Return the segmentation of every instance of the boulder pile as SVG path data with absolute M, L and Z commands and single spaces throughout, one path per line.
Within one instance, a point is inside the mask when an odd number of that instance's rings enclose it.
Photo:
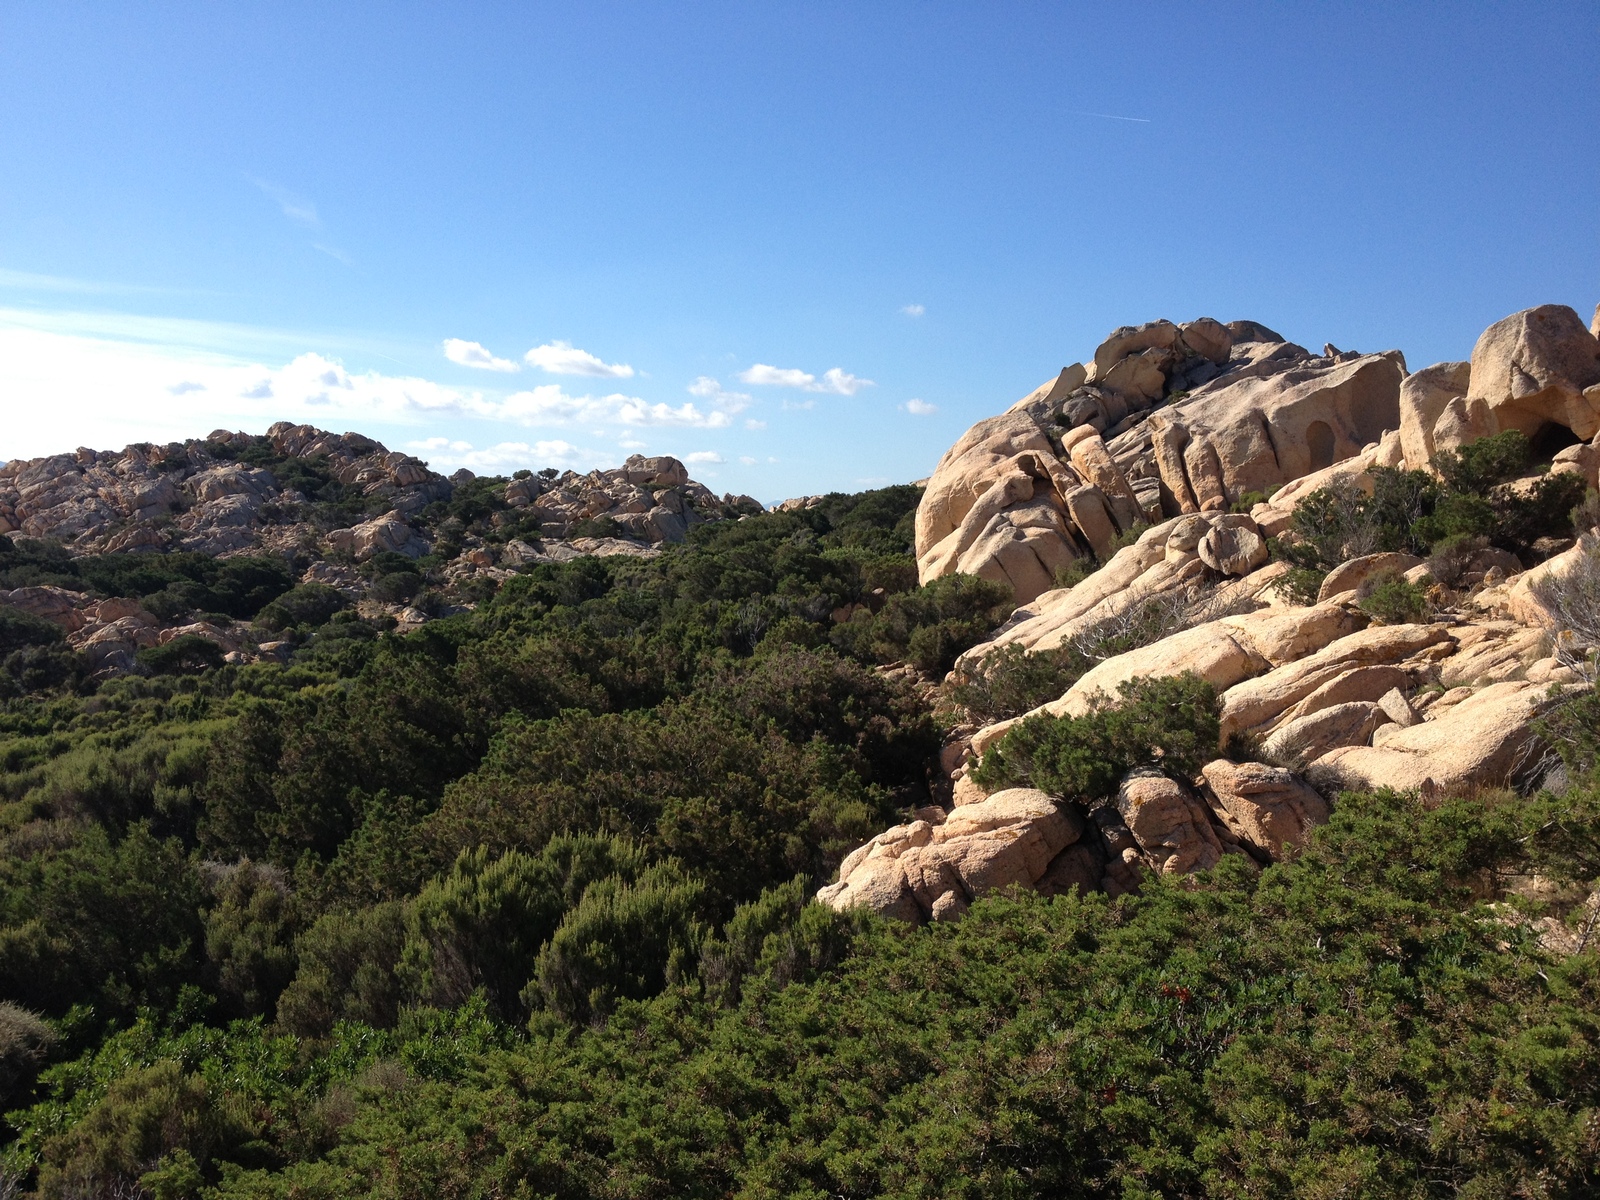
M 21 542 L 31 539 L 60 544 L 69 555 L 190 552 L 223 559 L 242 555 L 282 557 L 303 583 L 328 585 L 359 604 L 364 616 L 394 616 L 403 631 L 429 619 L 423 610 L 370 598 L 374 558 L 443 559 L 436 572 L 444 588 L 460 590 L 463 601 L 532 565 L 591 555 L 653 556 L 665 542 L 682 541 L 693 524 L 762 511 L 749 496 L 714 496 L 676 458 L 632 456 L 619 468 L 587 472 L 521 472 L 512 480 L 479 480 L 465 469 L 446 479 L 422 461 L 356 433 L 338 434 L 281 421 L 260 435 L 221 430 L 185 443 L 131 445 L 119 452 L 88 450 L 0 465 L 0 533 Z M 223 628 L 192 614 L 165 623 L 129 599 L 97 599 L 83 592 L 49 586 L 0 590 L 0 602 L 57 623 L 97 675 L 131 670 L 136 653 L 189 633 L 213 642 L 236 661 L 273 656 L 243 627 Z M 449 503 L 462 487 L 486 488 L 492 511 L 483 536 L 452 518 Z M 492 533 L 510 525 L 516 536 Z
M 1298 506 L 1317 490 L 1340 486 L 1372 495 L 1377 467 L 1433 471 L 1436 455 L 1511 429 L 1526 435 L 1549 469 L 1600 483 L 1600 340 L 1569 307 L 1543 306 L 1498 321 L 1479 338 L 1470 362 L 1438 364 L 1408 376 L 1401 354 L 1310 353 L 1252 322 L 1157 322 L 1115 330 L 1086 365 L 1075 364 L 1000 415 L 977 423 L 940 459 L 917 514 L 917 557 L 923 581 L 960 571 L 1011 584 L 1020 603 L 1010 618 L 956 662 L 955 683 L 1002 647 L 1057 652 L 1160 603 L 1190 614 L 1178 629 L 1090 666 L 1062 694 L 1021 717 L 955 730 L 939 761 L 951 809 L 921 809 L 918 822 L 889 830 L 850 856 L 821 898 L 839 908 L 858 903 L 915 922 L 952 918 L 993 887 L 1130 892 L 1146 873 L 1181 875 L 1210 868 L 1232 853 L 1264 866 L 1295 851 L 1345 790 L 1390 787 L 1434 793 L 1538 785 L 1552 766 L 1535 721 L 1566 690 L 1593 685 L 1571 656 L 1535 581 L 1566 573 L 1595 553 L 1594 542 L 1552 544 L 1540 565 L 1483 545 L 1463 550 L 1445 587 L 1421 558 L 1392 552 L 1358 555 L 1327 573 L 1315 598 L 1288 594 L 1289 562 L 1272 561 L 1271 541 L 1289 529 Z M 1111 801 L 1012 789 L 987 796 L 971 768 L 1023 719 L 1080 717 L 1114 701 L 1125 682 L 1191 673 L 1208 682 L 1221 701 L 1218 753 L 1193 778 L 1143 767 L 1126 776 Z M 1381 624 L 1362 604 L 1373 583 L 1391 578 L 1428 590 L 1436 601 L 1425 620 Z

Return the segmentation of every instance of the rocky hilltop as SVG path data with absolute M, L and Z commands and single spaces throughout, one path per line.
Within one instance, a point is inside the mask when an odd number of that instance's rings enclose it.
M 277 634 L 296 623 L 293 612 L 251 623 L 266 603 L 349 609 L 368 619 L 390 620 L 402 629 L 469 607 L 523 567 L 589 555 L 652 555 L 699 523 L 762 511 L 751 497 L 712 494 L 676 458 L 632 456 L 619 468 L 589 472 L 519 471 L 512 477 L 479 477 L 464 468 L 446 479 L 420 460 L 362 436 L 279 422 L 260 435 L 218 429 L 202 440 L 14 460 L 0 467 L 0 534 L 7 534 L 7 577 L 19 585 L 0 590 L 0 604 L 57 624 L 99 675 L 133 670 L 138 652 L 185 637 L 209 641 L 232 662 L 284 656 L 293 642 Z M 231 564 L 232 579 L 253 572 L 255 603 L 199 586 L 217 573 L 197 558 Z M 93 582 L 110 578 L 129 584 L 129 556 L 145 556 L 154 586 Z
M 1293 850 L 1344 789 L 1407 788 L 1430 794 L 1561 784 L 1538 718 L 1560 693 L 1593 686 L 1593 640 L 1600 635 L 1600 552 L 1593 541 L 1600 466 L 1600 311 L 1589 328 L 1571 308 L 1549 305 L 1513 314 L 1484 330 L 1469 360 L 1408 373 L 1401 353 L 1309 352 L 1252 321 L 1157 321 L 1115 330 L 1092 354 L 962 436 L 940 460 L 916 513 L 916 553 L 922 581 L 960 572 L 1010 584 L 1021 607 L 959 662 L 941 690 L 956 726 L 940 762 L 945 801 L 855 850 L 820 897 L 839 909 L 859 904 L 918 923 L 959 916 L 974 898 L 998 887 L 1131 891 L 1144 871 L 1184 875 L 1234 854 L 1266 864 Z M 1149 733 L 1147 761 L 1100 785 L 1065 786 L 1070 761 L 1051 746 L 1106 744 L 1106 714 L 1144 703 L 1143 719 L 1182 727 L 1196 695 L 1216 706 L 1190 756 Z M 1191 690 L 1162 693 L 1157 684 L 1176 679 Z

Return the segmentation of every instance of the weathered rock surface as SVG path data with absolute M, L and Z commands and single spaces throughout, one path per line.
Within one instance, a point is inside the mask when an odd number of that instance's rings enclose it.
M 1154 769 L 1139 769 L 1123 780 L 1116 801 L 1117 810 L 1152 868 L 1161 874 L 1183 874 L 1212 867 L 1222 858 L 1223 847 L 1211 824 L 1208 810 L 1188 786 Z
M 1329 810 L 1321 795 L 1287 769 L 1254 762 L 1239 763 L 1219 758 L 1202 768 L 1203 777 L 1218 812 L 1241 840 L 1278 861 L 1283 858 L 1285 847 L 1303 845 L 1313 827 L 1326 822 Z
M 1004 413 L 976 424 L 945 454 L 930 479 L 917 515 L 916 549 L 922 581 L 959 571 L 1008 582 L 1022 605 L 1050 590 L 1056 570 L 1081 555 L 1111 558 L 1119 532 L 1187 513 L 1223 513 L 1242 493 L 1278 485 L 1358 453 L 1398 421 L 1398 394 L 1404 370 L 1399 354 L 1315 356 L 1248 322 L 1244 341 L 1219 322 L 1205 318 L 1180 327 L 1166 320 L 1118 329 L 1096 350 L 1090 368 L 1069 367 Z M 1251 524 L 1213 529 L 1197 552 L 1214 569 L 1243 576 L 1266 560 L 1265 540 Z
M 863 905 L 883 914 L 918 923 L 959 917 L 973 898 L 1011 885 L 1034 886 L 1058 855 L 1084 833 L 1083 818 L 1041 791 L 1008 788 L 980 802 L 955 809 L 941 826 L 919 821 L 892 828 L 855 851 L 841 863 L 838 882 L 821 890 L 817 898 L 839 909 Z
M 1311 779 L 1329 789 L 1417 788 L 1454 790 L 1467 786 L 1491 787 L 1513 784 L 1538 765 L 1540 743 L 1531 723 L 1546 700 L 1546 687 L 1524 681 L 1510 681 L 1486 686 L 1429 719 L 1386 737 L 1382 746 L 1357 746 L 1334 749 L 1318 759 L 1311 769 Z
M 1600 383 L 1600 344 L 1573 309 L 1562 305 L 1546 305 L 1513 314 L 1490 326 L 1479 338 L 1472 353 L 1470 381 L 1465 403 L 1469 413 L 1481 405 L 1493 419 L 1492 433 L 1515 428 L 1531 437 L 1550 422 L 1565 426 L 1584 441 L 1600 433 L 1600 396 L 1585 396 L 1586 390 Z
M 260 437 L 218 429 L 202 440 L 163 445 L 137 444 L 115 453 L 91 450 L 0 464 L 0 534 L 60 541 L 69 554 L 185 551 L 220 557 L 236 555 L 279 556 L 298 563 L 303 582 L 330 585 L 352 600 L 362 600 L 374 579 L 350 566 L 389 553 L 412 559 L 440 552 L 438 509 L 424 512 L 476 478 L 467 470 L 445 480 L 420 460 L 354 433 L 338 434 L 281 421 Z M 691 525 L 761 510 L 749 497 L 714 497 L 676 458 L 635 456 L 609 471 L 528 473 L 498 485 L 490 525 L 537 513 L 539 534 L 490 544 L 473 534 L 461 535 L 435 580 L 448 587 L 497 584 L 523 567 L 588 555 L 653 555 L 664 542 L 681 540 Z M 106 609 L 124 600 L 99 600 L 57 588 L 25 588 L 0 593 L 0 603 L 24 609 L 60 625 L 97 674 L 134 669 L 134 653 L 156 643 Z M 169 625 L 216 641 L 245 662 L 261 652 L 253 640 L 181 617 Z M 322 490 L 316 500 L 285 484 L 268 467 L 248 465 L 265 459 L 287 476 L 312 479 Z M 353 502 L 375 516 L 333 529 L 327 511 L 348 514 Z M 422 610 L 387 606 L 405 630 L 429 619 Z M 569 536 L 582 522 L 597 522 L 604 537 Z M 324 505 L 334 484 L 341 491 L 336 504 Z M 155 629 L 162 624 L 145 612 L 141 618 Z

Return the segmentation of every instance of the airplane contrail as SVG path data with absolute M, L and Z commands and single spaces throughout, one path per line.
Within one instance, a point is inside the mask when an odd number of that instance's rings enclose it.
M 1073 110 L 1071 115 L 1081 115 L 1114 120 L 1142 123 L 1151 123 L 1151 119 L 1083 111 Z

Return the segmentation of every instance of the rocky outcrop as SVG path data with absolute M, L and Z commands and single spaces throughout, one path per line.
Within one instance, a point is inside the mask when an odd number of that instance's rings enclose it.
M 1600 436 L 1600 342 L 1572 308 L 1560 305 L 1546 305 L 1516 313 L 1491 325 L 1478 339 L 1469 363 L 1443 363 L 1421 370 L 1407 380 L 1401 395 L 1401 434 L 1406 465 L 1425 469 L 1439 450 L 1454 450 L 1479 438 L 1514 429 L 1532 438 L 1551 425 L 1563 426 L 1583 442 Z M 1587 455 L 1572 456 L 1587 475 Z
M 1552 612 L 1538 585 L 1589 563 L 1592 540 L 1539 539 L 1526 553 L 1549 560 L 1532 566 L 1505 550 L 1477 544 L 1438 552 L 1428 561 L 1397 552 L 1357 555 L 1325 575 L 1315 604 L 1299 604 L 1282 591 L 1288 564 L 1272 561 L 1268 541 L 1291 533 L 1298 506 L 1322 488 L 1374 493 L 1382 468 L 1431 468 L 1437 453 L 1510 428 L 1559 446 L 1549 469 L 1600 483 L 1600 343 L 1570 309 L 1546 305 L 1499 321 L 1481 336 L 1469 363 L 1442 363 L 1406 378 L 1399 355 L 1309 354 L 1259 326 L 1156 322 L 1117 329 L 1086 366 L 1073 365 L 1001 416 L 976 426 L 942 460 L 918 523 L 919 568 L 924 579 L 960 569 L 1010 579 L 1021 601 L 1009 619 L 956 662 L 957 682 L 1004 645 L 1043 653 L 1065 647 L 1096 662 L 1060 695 L 1018 718 L 963 730 L 946 770 L 957 804 L 986 804 L 972 768 L 1022 719 L 1077 718 L 1113 702 L 1126 682 L 1192 672 L 1219 693 L 1222 750 L 1193 781 L 1142 768 L 1123 779 L 1114 801 L 1083 814 L 1085 831 L 1032 885 L 1046 894 L 1097 887 L 1113 896 L 1137 889 L 1144 872 L 1187 874 L 1241 850 L 1260 863 L 1283 858 L 1323 821 L 1341 789 L 1414 788 L 1431 793 L 1532 785 L 1552 762 L 1538 735 L 1538 715 L 1564 689 L 1590 686 L 1589 641 L 1575 642 L 1573 618 Z M 1380 580 L 1399 577 L 1424 589 L 1433 616 L 1415 624 L 1373 624 L 1361 604 Z M 1030 570 L 1005 570 L 981 535 L 1041 503 L 1055 515 L 1029 525 Z M 1103 565 L 1072 587 L 1047 587 L 1051 535 Z M 1149 643 L 1105 658 L 1097 652 L 1137 627 Z M 1246 492 L 1275 488 L 1246 515 L 1229 511 Z M 1084 797 L 1058 796 L 1060 806 L 1082 806 Z
M 1334 352 L 1317 357 L 1252 323 L 1239 323 L 1240 338 L 1215 320 L 1204 318 L 1181 327 L 1165 320 L 1118 329 L 1096 350 L 1090 367 L 1073 364 L 1001 415 L 976 424 L 947 452 L 932 475 L 917 515 L 916 548 L 922 581 L 959 571 L 1008 582 L 1023 605 L 1049 590 L 1057 569 L 1076 558 L 1091 554 L 1104 561 L 1115 553 L 1117 536 L 1138 526 L 1189 513 L 1222 513 L 1243 493 L 1280 484 L 1354 455 L 1398 421 L 1398 394 L 1405 367 L 1397 352 L 1366 356 Z M 1200 555 L 1231 574 L 1244 574 L 1265 560 L 1266 544 L 1253 524 L 1215 530 Z
M 1282 859 L 1287 847 L 1303 845 L 1313 827 L 1326 822 L 1330 810 L 1321 795 L 1290 771 L 1261 763 L 1217 759 L 1202 768 L 1204 783 L 1213 809 L 1241 841 L 1276 862 Z
M 1031 887 L 1044 876 L 1059 854 L 1083 835 L 1084 822 L 1070 809 L 1044 793 L 1028 789 L 1010 789 L 954 810 L 941 825 L 920 820 L 890 829 L 852 853 L 841 863 L 838 882 L 820 891 L 818 899 L 840 909 L 861 905 L 883 914 L 916 923 L 957 918 L 977 896 L 1009 886 Z
M 60 542 L 70 556 L 123 552 L 279 556 L 294 563 L 303 583 L 324 584 L 363 604 L 362 615 L 394 617 L 403 631 L 423 623 L 439 604 L 423 609 L 366 600 L 378 573 L 363 565 L 382 555 L 445 557 L 431 582 L 474 598 L 528 566 L 585 556 L 652 555 L 699 523 L 762 511 L 749 496 L 713 496 L 676 458 L 631 456 L 620 468 L 586 473 L 526 472 L 485 489 L 469 470 L 444 479 L 420 460 L 355 433 L 338 434 L 282 421 L 260 436 L 221 430 L 185 443 L 131 445 L 118 453 L 89 450 L 0 465 L 0 534 Z M 133 670 L 136 654 L 175 628 L 218 642 L 229 654 L 252 658 L 260 652 L 251 638 L 181 615 L 164 624 L 145 611 L 110 613 L 108 606 L 133 603 L 45 587 L 0 591 L 0 602 L 59 624 L 96 674 Z M 440 510 L 462 485 L 476 487 L 489 511 L 482 538 Z M 491 530 L 514 523 L 521 536 L 495 538 Z M 352 509 L 378 514 L 347 524 Z

